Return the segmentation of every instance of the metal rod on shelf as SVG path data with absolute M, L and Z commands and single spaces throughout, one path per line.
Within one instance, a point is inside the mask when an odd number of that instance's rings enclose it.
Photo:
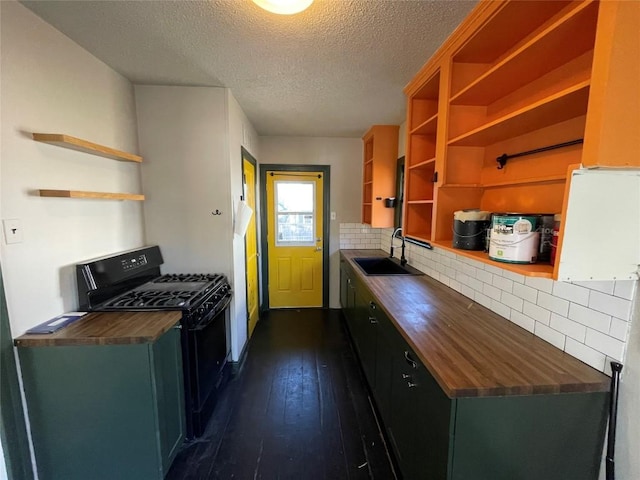
M 549 146 L 539 148 L 527 151 L 514 154 L 504 154 L 496 158 L 498 165 L 497 169 L 503 169 L 506 164 L 508 159 L 520 157 L 534 154 L 547 151 L 566 147 L 578 144 L 582 144 L 584 142 L 583 138 L 574 140 Z
M 620 376 L 623 366 L 622 364 L 613 361 L 611 362 L 612 376 L 611 381 L 609 422 L 607 443 L 606 464 L 606 480 L 615 480 L 615 462 L 614 458 L 615 450 L 615 442 L 617 415 Z

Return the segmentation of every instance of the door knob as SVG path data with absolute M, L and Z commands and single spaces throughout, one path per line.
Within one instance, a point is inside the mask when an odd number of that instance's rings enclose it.
M 322 247 L 317 247 L 316 246 L 315 251 L 322 251 Z

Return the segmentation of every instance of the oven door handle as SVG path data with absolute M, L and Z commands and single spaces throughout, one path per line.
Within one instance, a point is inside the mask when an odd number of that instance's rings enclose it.
M 212 322 L 213 319 L 215 318 L 226 309 L 227 309 L 231 301 L 232 292 L 228 292 L 225 296 L 216 306 L 216 313 L 210 317 L 207 321 L 200 323 L 189 331 L 196 332 L 201 331 L 208 327 Z M 222 308 L 219 307 L 222 305 Z

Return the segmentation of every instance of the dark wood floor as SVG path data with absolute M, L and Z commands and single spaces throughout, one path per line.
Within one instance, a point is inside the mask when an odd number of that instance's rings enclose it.
M 232 479 L 377 479 L 386 480 L 395 478 L 371 408 L 366 387 L 337 310 L 278 310 L 267 313 L 258 324 L 251 340 L 245 364 L 224 390 L 213 417 L 203 437 L 183 449 L 176 459 L 168 475 L 167 480 Z

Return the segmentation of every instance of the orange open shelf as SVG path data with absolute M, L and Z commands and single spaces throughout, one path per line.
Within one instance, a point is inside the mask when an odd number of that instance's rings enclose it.
M 553 271 L 554 267 L 548 264 L 516 264 L 499 262 L 489 259 L 488 254 L 482 251 L 472 251 L 453 248 L 451 245 L 452 240 L 440 241 L 432 242 L 432 245 L 452 252 L 465 257 L 499 268 L 503 269 L 526 276 L 549 278 L 553 278 Z

